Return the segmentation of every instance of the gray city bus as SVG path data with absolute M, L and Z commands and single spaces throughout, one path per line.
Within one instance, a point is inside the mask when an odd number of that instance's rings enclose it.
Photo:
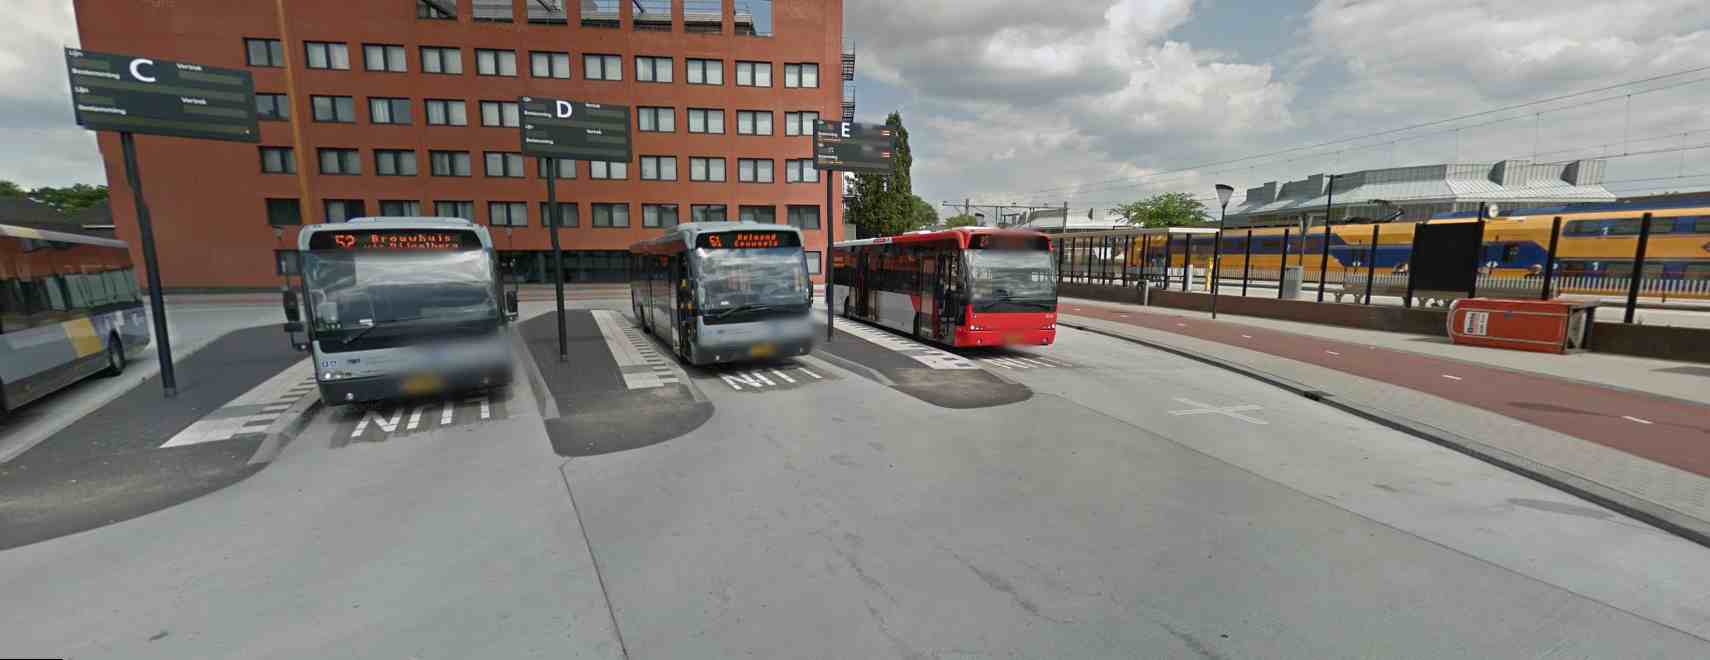
M 686 363 L 697 365 L 743 361 L 808 354 L 812 349 L 814 332 L 811 317 L 812 286 L 798 228 L 751 222 L 686 223 L 667 230 L 663 236 L 631 246 L 630 286 L 634 316 L 645 331 L 661 338 Z
M 510 323 L 516 319 L 516 291 L 503 291 L 489 232 L 463 218 L 379 217 L 306 227 L 299 233 L 298 289 L 285 292 L 286 331 L 307 333 L 307 340 L 296 345 L 311 352 L 323 402 L 333 405 L 436 395 L 508 385 L 512 378 Z
M 123 371 L 129 358 L 147 347 L 151 337 L 127 245 L 120 241 L 76 234 L 5 225 L 0 225 L 0 413 L 16 408 L 97 373 L 115 375 Z

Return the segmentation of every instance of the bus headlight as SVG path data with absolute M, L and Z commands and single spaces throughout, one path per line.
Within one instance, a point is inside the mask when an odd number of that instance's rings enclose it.
M 969 325 L 969 329 L 973 331 L 983 331 L 987 329 L 983 326 L 979 325 Z
M 349 378 L 354 374 L 344 371 L 329 371 L 323 373 L 322 381 L 330 381 Z

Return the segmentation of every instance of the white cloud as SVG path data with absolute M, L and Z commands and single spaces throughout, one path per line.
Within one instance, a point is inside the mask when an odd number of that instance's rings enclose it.
M 6 158 L 0 158 L 0 179 L 14 181 L 26 187 L 105 182 L 105 175 L 93 134 L 75 125 L 69 97 L 70 93 L 61 48 L 78 44 L 72 4 L 61 0 L 12 0 L 8 15 L 7 38 L 0 41 L 0 127 Z

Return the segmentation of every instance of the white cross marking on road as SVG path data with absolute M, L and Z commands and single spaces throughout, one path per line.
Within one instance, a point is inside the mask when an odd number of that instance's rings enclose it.
M 1174 397 L 1175 401 L 1194 407 L 1190 409 L 1169 411 L 1173 415 L 1180 416 L 1204 414 L 1216 414 L 1225 416 L 1258 425 L 1268 425 L 1265 421 L 1238 413 L 1262 410 L 1263 406 L 1253 405 L 1242 405 L 1222 407 L 1217 407 L 1184 398 Z

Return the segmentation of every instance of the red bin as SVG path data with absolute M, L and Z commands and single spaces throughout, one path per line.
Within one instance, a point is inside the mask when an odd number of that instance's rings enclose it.
M 1447 318 L 1448 335 L 1454 343 L 1459 344 L 1539 352 L 1564 353 L 1568 350 L 1583 348 L 1588 344 L 1594 324 L 1596 302 L 1539 301 L 1482 298 L 1458 299 L 1452 303 Z

